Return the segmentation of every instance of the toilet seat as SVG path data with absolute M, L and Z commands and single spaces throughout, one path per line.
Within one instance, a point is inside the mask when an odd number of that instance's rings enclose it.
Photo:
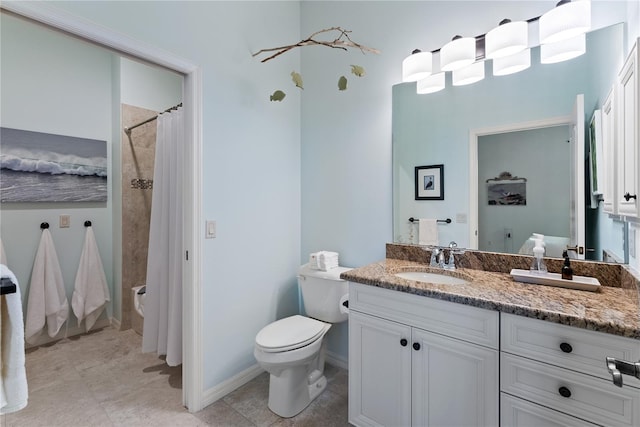
M 274 322 L 264 327 L 256 336 L 256 344 L 262 351 L 270 353 L 283 352 L 300 348 L 306 346 L 322 337 L 331 325 L 325 323 L 314 319 L 298 315 L 294 315 Z

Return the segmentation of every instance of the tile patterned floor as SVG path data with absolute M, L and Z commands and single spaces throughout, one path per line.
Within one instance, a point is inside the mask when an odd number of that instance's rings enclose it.
M 226 426 L 232 427 L 269 426 L 282 427 L 295 426 L 324 427 L 347 426 L 347 372 L 327 364 L 325 372 L 328 382 L 327 388 L 309 407 L 293 418 L 283 419 L 272 413 L 267 407 L 269 376 L 265 373 L 199 412 L 191 414 L 181 404 L 181 367 L 171 368 L 155 355 L 140 353 L 141 337 L 131 330 L 120 332 L 112 328 L 105 328 L 89 334 L 62 340 L 52 344 L 27 350 L 26 361 L 29 390 L 29 405 L 23 410 L 12 414 L 0 415 L 0 427 L 61 426 L 69 427 L 100 426 Z

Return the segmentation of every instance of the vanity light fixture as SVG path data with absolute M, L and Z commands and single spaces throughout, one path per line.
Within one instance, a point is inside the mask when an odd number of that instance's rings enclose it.
M 473 37 L 462 37 L 458 35 L 440 49 L 440 62 L 442 71 L 451 71 L 459 69 L 471 64 L 476 60 L 476 39 Z
M 586 34 L 580 34 L 578 36 L 565 40 L 554 43 L 540 45 L 540 53 L 541 63 L 546 64 L 550 64 L 565 61 L 580 56 L 586 52 Z
M 444 89 L 445 87 L 445 72 L 438 72 L 440 73 L 433 74 L 421 80 L 417 81 L 416 86 L 416 92 L 419 94 L 425 94 L 434 93 Z
M 509 19 L 504 19 L 498 26 L 487 33 L 485 37 L 485 58 L 492 59 L 513 55 L 528 48 L 528 23 L 524 21 L 513 22 Z
M 479 81 L 485 78 L 485 61 L 477 61 L 463 68 L 456 70 L 452 72 L 452 82 L 453 86 L 459 86 L 471 84 Z
M 543 15 L 522 21 L 513 22 L 505 18 L 498 26 L 487 33 L 474 37 L 455 36 L 452 41 L 437 49 L 427 52 L 416 50 L 403 61 L 402 74 L 403 82 L 417 81 L 417 93 L 422 94 L 436 92 L 445 88 L 445 72 L 452 71 L 452 84 L 456 86 L 474 83 L 484 78 L 484 59 L 492 59 L 493 75 L 502 76 L 515 73 L 530 68 L 531 58 L 529 34 L 529 24 L 538 21 L 539 42 L 541 62 L 547 64 L 568 60 L 584 54 L 586 50 L 586 32 L 591 28 L 591 0 L 560 0 L 553 9 Z M 432 74 L 438 68 L 434 61 L 433 53 L 439 53 L 440 72 Z
M 432 74 L 432 52 L 423 52 L 416 48 L 410 55 L 403 60 L 402 67 L 403 82 L 411 82 L 420 80 L 425 78 Z
M 530 48 L 510 56 L 493 59 L 493 75 L 498 76 L 513 74 L 526 69 L 530 67 L 531 63 L 531 57 Z
M 589 0 L 562 0 L 556 4 L 555 8 L 542 15 L 539 20 L 539 30 L 540 44 L 544 44 L 553 43 L 568 39 L 587 32 L 591 26 L 591 4 Z

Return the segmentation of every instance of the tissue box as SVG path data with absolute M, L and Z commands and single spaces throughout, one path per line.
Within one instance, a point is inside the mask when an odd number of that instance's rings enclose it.
M 331 269 L 339 266 L 339 254 L 336 252 L 324 251 L 320 251 L 315 253 L 311 253 L 309 259 L 309 267 L 318 270 L 327 271 Z

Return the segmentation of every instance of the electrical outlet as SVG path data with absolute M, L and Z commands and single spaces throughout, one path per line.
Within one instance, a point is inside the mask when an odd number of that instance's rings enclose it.
M 62 228 L 69 228 L 70 226 L 70 215 L 60 215 L 59 218 L 59 227 Z

